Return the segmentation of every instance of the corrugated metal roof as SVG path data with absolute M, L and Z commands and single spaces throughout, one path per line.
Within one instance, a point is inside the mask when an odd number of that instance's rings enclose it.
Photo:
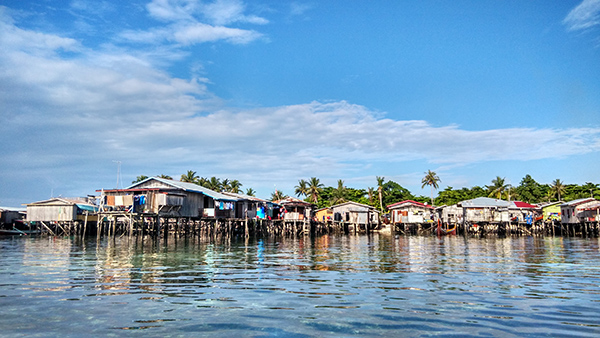
M 463 201 L 459 203 L 460 206 L 468 208 L 474 208 L 495 207 L 509 207 L 515 205 L 507 201 L 496 199 L 485 197 L 479 197 L 474 199 Z
M 346 205 L 353 205 L 362 208 L 371 209 L 376 210 L 376 208 L 372 206 L 367 205 L 360 203 L 352 201 L 347 201 L 349 202 L 346 202 L 331 206 L 330 208 L 334 208 L 339 207 Z
M 580 198 L 582 199 L 578 199 L 563 203 L 562 205 L 561 203 L 561 207 L 564 206 L 575 206 L 583 203 L 595 201 L 595 199 L 593 198 Z
M 244 194 L 229 192 L 223 192 L 222 194 L 229 196 L 231 196 L 235 198 L 242 199 L 259 202 L 268 203 L 273 203 L 273 202 L 263 199 L 257 197 Z
M 225 195 L 220 193 L 193 183 L 177 181 L 158 177 L 150 177 L 140 182 L 133 184 L 125 189 L 131 189 L 146 182 L 150 180 L 155 180 L 168 185 L 187 191 L 195 192 L 203 194 L 212 198 L 216 200 L 229 201 L 237 201 L 238 199 L 234 197 Z
M 534 205 L 532 205 L 528 203 L 520 201 L 513 201 L 514 206 L 518 208 L 538 208 Z
M 410 204 L 421 207 L 426 208 L 433 209 L 433 207 L 429 205 L 418 202 L 411 200 L 406 200 L 404 201 L 403 201 L 388 205 L 387 208 L 389 209 L 394 207 L 398 207 L 402 205 L 403 204 Z

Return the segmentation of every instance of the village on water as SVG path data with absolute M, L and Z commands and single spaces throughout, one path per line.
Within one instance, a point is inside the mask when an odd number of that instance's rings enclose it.
M 540 184 L 529 175 L 525 176 L 518 186 L 511 186 L 501 177 L 495 177 L 489 186 L 455 189 L 448 187 L 434 195 L 441 180 L 435 172 L 428 170 L 422 180 L 422 187 L 431 187 L 431 197 L 415 196 L 395 182 L 376 176 L 374 188 L 362 189 L 347 188 L 340 179 L 337 187 L 325 187 L 317 177 L 299 180 L 292 198 L 275 189 L 270 199 L 257 198 L 253 189 L 242 190 L 242 184 L 236 180 L 198 177 L 194 171 L 189 171 L 176 180 L 167 175 L 151 177 L 141 175 L 127 187 L 102 188 L 85 197 L 74 198 L 54 197 L 46 200 L 24 203 L 22 208 L 0 208 L 0 234 L 20 236 L 37 235 L 62 236 L 160 236 L 177 235 L 206 236 L 281 236 L 318 235 L 331 233 L 350 234 L 385 232 L 396 236 L 417 235 L 509 236 L 514 235 L 541 236 L 573 236 L 594 237 L 600 235 L 600 201 L 593 196 L 600 196 L 600 185 L 589 183 L 583 185 L 565 184 L 558 179 L 551 184 Z

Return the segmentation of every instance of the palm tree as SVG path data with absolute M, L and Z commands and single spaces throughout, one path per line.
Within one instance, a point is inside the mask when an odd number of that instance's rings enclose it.
M 254 189 L 250 188 L 249 187 L 246 191 L 246 195 L 251 196 L 253 196 L 254 198 L 256 191 Z
M 132 181 L 132 184 L 134 184 L 142 181 L 148 178 L 148 176 L 142 175 L 136 177 L 136 180 Z
M 195 171 L 189 170 L 188 170 L 186 174 L 182 174 L 180 180 L 182 182 L 196 183 L 199 177 L 197 176 Z
M 308 183 L 308 194 L 315 205 L 316 204 L 318 203 L 318 198 L 322 188 L 324 186 L 317 177 L 312 177 Z
M 373 198 L 375 194 L 375 189 L 372 187 L 368 187 L 367 192 L 369 204 L 373 205 Z
M 426 174 L 424 178 L 422 180 L 422 188 L 424 188 L 428 184 L 431 188 L 431 203 L 432 207 L 434 205 L 433 198 L 433 190 L 439 188 L 438 182 L 442 181 L 440 179 L 435 172 L 429 170 L 424 174 Z
M 382 198 L 384 179 L 386 178 L 382 177 L 376 176 L 377 184 L 378 188 L 377 188 L 379 199 L 380 207 L 382 214 L 383 212 L 383 205 Z
M 286 198 L 287 196 L 280 191 L 276 190 L 272 193 L 271 197 L 271 201 L 280 201 Z
M 221 191 L 222 184 L 219 178 L 217 178 L 213 176 L 213 178 L 212 176 L 208 182 L 207 181 L 208 188 L 214 191 L 218 191 L 217 192 Z
M 201 186 L 207 188 L 209 188 L 210 182 L 207 178 L 201 177 L 198 179 L 197 179 L 196 183 Z
M 295 188 L 295 192 L 296 196 L 300 197 L 309 195 L 308 194 L 308 182 L 303 179 L 299 180 L 297 187 L 296 185 Z
M 216 190 L 220 192 L 223 191 L 230 191 L 231 189 L 230 183 L 231 183 L 229 179 L 223 179 L 221 182 L 219 190 Z
M 494 195 L 497 199 L 501 199 L 503 195 L 507 190 L 510 186 L 509 184 L 505 183 L 505 178 L 500 178 L 502 177 L 498 176 L 496 178 L 492 180 L 492 185 L 487 187 L 490 192 L 489 193 L 488 197 L 494 197 Z
M 237 180 L 231 180 L 233 181 L 229 182 L 229 191 L 235 193 L 239 193 L 242 186 L 242 184 Z
M 338 179 L 338 187 L 332 191 L 332 197 L 331 202 L 333 205 L 345 202 L 346 200 L 346 189 L 344 185 L 344 181 L 340 179 L 339 181 Z
M 172 180 L 173 178 L 171 176 L 163 174 L 157 176 L 155 176 L 163 179 L 167 179 Z
M 561 201 L 561 195 L 565 192 L 566 188 L 563 183 L 560 179 L 557 179 L 553 181 L 551 187 L 551 191 L 553 192 L 553 196 L 556 195 L 558 195 L 558 201 Z

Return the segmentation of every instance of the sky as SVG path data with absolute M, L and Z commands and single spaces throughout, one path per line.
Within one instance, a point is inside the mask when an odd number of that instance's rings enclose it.
M 421 180 L 428 169 L 438 173 L 440 189 L 490 185 L 497 175 L 516 187 L 526 174 L 547 185 L 557 178 L 568 184 L 600 183 L 600 0 L 526 1 L 310 1 L 164 0 L 100 1 L 0 0 L 0 206 L 15 206 L 59 196 L 70 197 L 98 194 L 96 190 L 128 187 L 137 176 L 169 175 L 176 179 L 191 169 L 200 176 L 236 179 L 265 199 L 276 189 L 292 196 L 299 179 L 319 178 L 326 186 L 336 186 L 340 178 L 348 188 L 376 187 L 376 175 L 397 182 L 416 195 L 429 196 L 429 187 L 421 188 Z

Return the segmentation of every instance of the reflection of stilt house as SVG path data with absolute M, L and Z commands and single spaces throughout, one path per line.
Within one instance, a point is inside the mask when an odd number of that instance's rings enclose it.
M 374 226 L 379 224 L 379 214 L 375 207 L 355 202 L 350 201 L 348 202 L 342 203 L 331 207 L 334 217 L 334 221 L 344 223 L 353 224 L 357 226 L 368 226 L 368 229 L 372 229 Z

